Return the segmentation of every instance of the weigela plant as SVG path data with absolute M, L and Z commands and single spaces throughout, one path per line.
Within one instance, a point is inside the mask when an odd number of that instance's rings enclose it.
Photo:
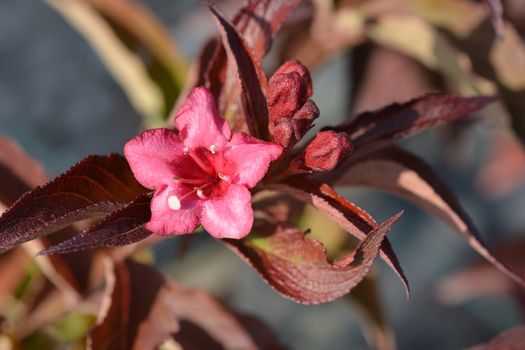
M 391 146 L 394 142 L 431 126 L 467 116 L 493 100 L 487 97 L 465 98 L 432 94 L 354 117 L 347 123 L 324 130 L 304 140 L 320 112 L 311 98 L 313 91 L 311 78 L 307 68 L 297 61 L 287 61 L 267 80 L 259 64 L 268 49 L 262 42 L 270 40 L 269 34 L 255 27 L 250 16 L 267 16 L 276 31 L 284 17 L 272 18 L 266 7 L 244 8 L 231 23 L 212 5 L 211 11 L 221 34 L 220 39 L 214 39 L 203 50 L 194 79 L 188 82 L 190 93 L 171 118 L 172 128 L 148 130 L 126 144 L 124 158 L 118 155 L 89 157 L 49 183 L 25 194 L 0 219 L 0 248 L 8 249 L 33 238 L 45 236 L 80 219 L 106 215 L 103 220 L 68 240 L 46 250 L 40 254 L 63 253 L 88 248 L 120 246 L 143 240 L 152 234 L 166 236 L 192 233 L 200 224 L 215 238 L 233 238 L 239 241 L 224 241 L 236 252 L 249 261 L 269 284 L 286 296 L 304 303 L 327 302 L 348 293 L 366 274 L 378 253 L 401 279 L 408 292 L 408 283 L 386 235 L 398 216 L 380 225 L 368 213 L 334 192 L 332 185 L 366 185 L 397 193 L 426 207 L 456 226 L 474 248 L 519 284 L 522 280 L 494 258 L 481 242 L 474 226 L 446 187 L 421 160 L 406 152 Z M 362 241 L 354 252 L 334 262 L 329 262 L 320 242 L 305 240 L 293 223 L 293 217 L 278 213 L 266 202 L 252 202 L 260 191 L 276 192 L 313 206 Z M 390 180 L 389 164 L 414 172 L 421 183 L 434 189 L 436 196 L 426 197 L 415 187 L 408 188 Z M 335 289 L 317 288 L 310 281 L 325 275 L 326 271 L 347 275 L 341 285 L 340 277 L 328 279 L 326 283 Z M 283 3 L 279 10 L 289 13 L 296 5 Z M 309 271 L 309 276 L 285 272 L 303 268 Z M 253 243 L 253 237 L 264 237 L 264 247 Z M 299 253 L 303 258 L 291 261 L 286 257 Z M 358 264 L 354 259 L 356 255 L 362 256 Z M 220 115 L 229 115 L 229 123 Z M 269 273 L 277 269 L 283 273 Z
M 112 288 L 105 296 L 112 300 L 124 300 L 107 308 L 88 338 L 92 348 L 104 344 L 106 330 L 122 328 L 121 317 L 135 311 L 145 317 L 139 307 L 148 303 L 136 299 L 144 286 L 155 303 L 151 303 L 160 323 L 178 312 L 181 319 L 196 317 L 190 312 L 183 314 L 183 301 L 174 309 L 170 299 L 195 301 L 195 297 L 156 273 L 127 259 L 135 251 L 167 237 L 192 234 L 200 227 L 225 244 L 258 272 L 262 279 L 283 296 L 304 304 L 326 303 L 346 295 L 364 279 L 378 255 L 389 265 L 409 292 L 408 281 L 386 235 L 400 217 L 401 212 L 380 224 L 370 214 L 336 192 L 335 186 L 366 186 L 390 192 L 411 201 L 440 218 L 460 233 L 477 252 L 521 287 L 525 286 L 522 279 L 495 258 L 482 241 L 473 223 L 449 188 L 423 160 L 396 146 L 396 142 L 433 126 L 464 118 L 492 102 L 495 98 L 482 96 L 466 98 L 442 94 L 430 94 L 377 110 L 349 117 L 347 122 L 312 133 L 313 122 L 324 118 L 313 100 L 312 78 L 307 68 L 296 60 L 287 61 L 268 79 L 261 67 L 261 63 L 282 23 L 301 1 L 285 1 L 248 1 L 230 21 L 213 5 L 209 8 L 221 35 L 209 39 L 193 65 L 194 69 L 165 128 L 148 129 L 125 144 L 124 155 L 89 156 L 47 184 L 30 189 L 26 182 L 13 175 L 13 182 L 25 190 L 3 201 L 9 207 L 0 218 L 0 251 L 6 251 L 32 240 L 39 243 L 40 255 L 62 254 L 104 248 L 111 257 L 106 264 L 106 284 Z M 334 260 L 328 258 L 324 244 L 308 238 L 296 224 L 306 204 L 360 241 L 356 248 Z M 206 310 L 237 330 L 241 328 L 230 315 L 206 298 L 196 298 L 210 307 Z M 154 348 L 159 342 L 140 342 L 132 336 L 115 348 Z M 168 327 L 149 327 L 163 332 L 157 339 L 166 340 L 181 327 L 171 322 Z M 245 342 L 235 348 L 254 348 L 244 332 L 236 332 Z M 70 226 L 83 219 L 90 219 L 91 226 Z M 70 273 L 57 284 L 67 290 Z M 61 237 L 57 244 L 51 244 L 44 236 Z M 77 288 L 76 299 L 84 292 Z

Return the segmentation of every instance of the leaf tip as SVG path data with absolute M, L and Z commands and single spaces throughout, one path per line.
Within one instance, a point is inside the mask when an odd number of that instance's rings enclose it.
M 389 224 L 387 225 L 392 226 L 394 224 L 404 215 L 405 211 L 403 210 L 402 210 L 396 214 L 386 221 L 385 224 Z

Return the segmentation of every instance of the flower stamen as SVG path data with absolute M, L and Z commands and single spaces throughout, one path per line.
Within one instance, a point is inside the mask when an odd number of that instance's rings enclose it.
M 175 195 L 170 195 L 168 198 L 168 205 L 170 209 L 177 211 L 181 209 L 182 205 L 182 200 L 195 193 L 199 198 L 204 200 L 209 198 L 206 194 L 205 196 L 203 189 L 204 189 L 212 185 L 212 182 L 208 182 L 200 186 L 193 187 L 193 190 L 190 191 L 186 193 L 181 197 L 179 197 Z
M 208 199 L 208 196 L 205 195 L 202 189 L 203 188 L 199 188 L 196 193 L 197 193 L 197 196 L 201 199 Z
M 181 204 L 180 200 L 177 196 L 173 195 L 172 195 L 168 197 L 168 204 L 169 208 L 175 211 L 177 211 L 181 209 Z

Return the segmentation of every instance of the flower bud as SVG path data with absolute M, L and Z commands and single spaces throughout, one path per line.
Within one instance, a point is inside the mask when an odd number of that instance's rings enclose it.
M 301 137 L 310 129 L 314 120 L 318 118 L 320 113 L 318 108 L 314 101 L 308 99 L 301 107 L 293 116 L 293 119 L 303 122 L 304 127 L 301 131 Z
M 275 73 L 269 81 L 267 91 L 267 100 L 270 120 L 272 121 L 284 117 L 291 117 L 306 101 L 312 94 L 312 84 L 310 75 L 306 67 L 294 60 L 285 62 Z
M 291 117 L 301 106 L 305 102 L 306 94 L 306 87 L 299 74 L 295 72 L 290 73 L 275 75 L 271 78 L 268 84 L 267 95 L 268 112 L 269 112 L 270 121 L 285 117 Z
M 306 168 L 317 171 L 328 171 L 333 169 L 341 162 L 343 158 L 351 153 L 352 147 L 347 135 L 343 132 L 337 133 L 334 131 L 330 130 L 328 131 L 323 131 L 318 133 L 313 141 L 306 148 L 304 156 L 304 164 Z
M 303 81 L 306 87 L 306 91 L 307 97 L 311 97 L 313 92 L 311 76 L 307 68 L 301 63 L 297 60 L 291 60 L 282 64 L 273 75 L 285 74 L 293 72 L 298 73 Z
M 291 117 L 283 117 L 276 120 L 272 123 L 271 133 L 273 141 L 284 147 L 289 149 L 296 145 L 312 126 L 312 122 L 319 116 L 319 110 L 315 103 L 311 100 L 309 100 Z

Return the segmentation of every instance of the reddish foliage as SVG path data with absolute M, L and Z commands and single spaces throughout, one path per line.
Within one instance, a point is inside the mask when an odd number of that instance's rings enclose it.
M 231 52 L 228 60 L 225 46 L 239 47 L 239 41 L 244 41 L 242 53 L 233 53 L 237 55 L 250 55 L 250 59 L 255 66 L 259 83 L 264 92 L 266 85 L 266 79 L 259 66 L 262 59 L 268 50 L 275 35 L 287 17 L 302 1 L 298 0 L 273 1 L 268 0 L 249 1 L 237 12 L 231 24 L 227 24 L 228 32 L 233 35 L 232 29 L 236 29 L 238 38 L 226 39 L 223 34 L 222 39 L 228 41 L 228 46 L 220 41 L 212 39 L 204 48 L 200 56 L 201 58 L 199 68 L 196 75 L 199 79 L 190 83 L 191 87 L 203 84 L 212 91 L 219 104 L 221 111 L 227 111 L 233 115 L 233 130 L 243 129 L 244 119 L 251 117 L 242 114 L 234 101 L 239 101 L 239 91 L 238 64 L 231 57 Z M 248 125 L 254 128 L 253 121 L 248 121 Z M 219 28 L 223 27 L 223 24 L 219 24 Z M 242 74 L 248 74 L 245 70 Z M 262 130 L 263 134 L 268 131 Z
M 317 304 L 334 300 L 350 292 L 366 275 L 370 270 L 385 236 L 392 226 L 402 214 L 398 214 L 370 232 L 353 253 L 331 263 L 327 261 L 326 251 L 323 245 L 318 241 L 306 239 L 303 232 L 294 227 L 283 227 L 264 224 L 257 228 L 258 237 L 242 241 L 229 240 L 229 244 L 256 269 L 269 284 L 284 296 L 305 304 Z
M 409 153 L 393 147 L 393 143 L 434 126 L 464 118 L 495 100 L 484 96 L 466 98 L 439 94 L 430 94 L 355 116 L 346 123 L 317 133 L 310 142 L 300 143 L 320 113 L 312 99 L 312 82 L 309 70 L 295 59 L 282 64 L 268 81 L 260 63 L 270 49 L 274 37 L 289 14 L 300 4 L 300 0 L 248 0 L 231 21 L 211 4 L 209 8 L 221 35 L 206 42 L 197 63 L 194 80 L 188 82 L 187 90 L 201 84 L 211 90 L 218 105 L 217 115 L 227 116 L 233 130 L 252 134 L 235 133 L 236 140 L 247 141 L 225 146 L 230 151 L 240 144 L 260 145 L 262 140 L 275 142 L 282 146 L 271 165 L 257 166 L 263 157 L 253 149 L 238 149 L 237 158 L 243 160 L 244 167 L 235 167 L 231 175 L 239 178 L 257 175 L 242 196 L 243 211 L 221 191 L 231 184 L 223 172 L 234 158 L 228 158 L 209 141 L 214 122 L 197 122 L 203 109 L 182 107 L 175 124 L 183 122 L 187 128 L 145 132 L 170 135 L 155 143 L 142 136 L 137 139 L 149 150 L 141 159 L 130 160 L 137 178 L 160 178 L 160 170 L 169 169 L 159 182 L 147 187 L 160 193 L 173 181 L 186 181 L 180 193 L 153 197 L 137 182 L 124 158 L 118 155 L 88 157 L 48 184 L 29 190 L 45 181 L 42 168 L 9 142 L 0 143 L 0 202 L 13 206 L 0 217 L 0 252 L 30 240 L 58 231 L 53 240 L 65 240 L 52 248 L 46 240 L 38 240 L 47 248 L 39 254 L 73 253 L 79 250 L 121 246 L 143 240 L 153 233 L 145 228 L 158 212 L 159 222 L 170 223 L 154 233 L 161 235 L 188 233 L 201 224 L 217 238 L 235 237 L 221 240 L 249 263 L 270 286 L 286 297 L 301 303 L 314 304 L 332 301 L 350 292 L 368 274 L 378 254 L 393 269 L 409 293 L 408 281 L 386 235 L 401 214 L 379 224 L 365 211 L 338 194 L 332 186 L 367 186 L 381 189 L 407 199 L 436 215 L 459 232 L 479 254 L 518 284 L 525 287 L 523 280 L 492 254 L 482 241 L 474 225 L 452 192 L 424 162 Z M 279 349 L 281 345 L 261 322 L 232 312 L 206 293 L 185 289 L 147 266 L 128 261 L 122 249 L 112 252 L 106 266 L 106 287 L 98 320 L 88 337 L 91 349 L 154 349 L 166 340 L 172 340 L 185 348 Z M 335 261 L 328 261 L 325 247 L 318 241 L 309 239 L 291 223 L 307 203 L 361 241 L 355 251 Z M 95 272 L 92 266 L 93 254 L 43 258 L 78 299 L 87 288 L 87 276 Z M 212 194 L 223 201 L 204 224 L 202 212 L 194 213 L 191 229 L 175 231 L 173 223 L 180 223 L 181 200 L 208 200 Z M 203 138 L 195 149 L 179 143 L 180 158 L 194 157 L 194 165 L 164 157 L 174 148 L 165 139 L 176 139 L 190 130 Z M 511 348 L 521 339 L 519 331 L 513 331 L 486 345 L 487 349 Z M 485 0 L 491 11 L 493 24 L 499 36 L 503 33 L 501 1 Z M 26 263 L 18 248 L 2 257 L 0 263 Z M 426 72 L 418 66 L 418 76 L 411 91 L 427 90 Z M 83 231 L 67 226 L 84 218 L 102 219 Z M 378 102 L 373 83 L 364 91 L 362 81 L 356 77 L 356 90 Z M 387 74 L 371 65 L 373 81 L 382 82 Z M 217 156 L 209 165 L 198 156 L 203 149 Z M 254 204 L 256 223 L 251 233 L 252 195 L 259 201 Z M 237 232 L 233 229 L 242 219 L 249 220 L 250 225 Z M 8 274 L 9 281 L 0 292 L 10 291 L 16 278 Z M 159 153 L 165 162 L 159 167 L 150 166 Z M 515 292 L 516 286 L 498 280 L 498 285 Z M 260 201 L 261 190 L 275 191 Z M 220 234 L 211 230 L 212 224 L 221 224 Z M 178 177 L 175 170 L 185 170 L 189 177 Z M 227 121 L 221 120 L 221 131 L 229 130 Z M 383 53 L 382 60 L 398 57 Z M 163 210 L 151 211 L 158 202 Z M 411 70 L 416 65 L 411 61 L 405 68 Z
M 112 213 L 106 216 L 103 220 L 77 235 L 45 250 L 41 252 L 37 255 L 62 254 L 77 252 L 81 250 L 128 245 L 142 240 L 148 237 L 152 233 L 145 228 L 145 224 L 149 221 L 151 215 L 149 210 L 151 199 L 151 195 L 146 194 L 138 197 L 123 208 Z
M 359 114 L 348 123 L 331 129 L 338 131 L 344 131 L 348 133 L 352 142 L 356 149 L 373 149 L 387 146 L 397 141 L 422 131 L 430 127 L 451 122 L 466 117 L 494 101 L 494 97 L 472 97 L 468 98 L 439 94 L 428 94 L 406 102 L 393 104 L 376 111 Z
M 43 169 L 40 163 L 25 153 L 17 143 L 12 140 L 5 138 L 0 138 L 0 203 L 7 206 L 11 205 L 26 192 L 35 186 L 43 184 L 47 180 Z M 59 274 L 61 280 L 78 292 L 82 292 L 87 289 L 89 274 L 92 262 L 92 254 L 89 252 L 82 252 L 78 254 L 60 257 L 58 256 L 50 257 L 49 260 L 53 269 L 48 271 L 49 274 Z M 78 233 L 74 228 L 67 227 L 58 231 L 53 238 L 57 238 L 61 239 L 68 238 Z M 19 279 L 24 277 L 23 270 L 17 270 L 17 268 L 25 269 L 27 264 L 22 262 L 16 265 L 16 268 L 12 265 L 9 270 L 17 272 L 16 277 Z M 48 247 L 57 242 L 41 238 L 39 243 L 44 247 Z M 13 253 L 5 253 L 14 256 L 23 256 L 31 252 L 23 253 L 18 247 Z M 13 281 L 4 280 L 7 288 Z
M 308 71 L 299 61 L 288 61 L 281 66 L 267 83 L 260 61 L 268 51 L 274 36 L 287 16 L 302 1 L 296 0 L 281 1 L 249 0 L 231 22 L 211 4 L 210 10 L 220 32 L 220 38 L 208 40 L 199 58 L 196 77 L 189 85 L 203 84 L 211 90 L 219 104 L 218 113 L 230 117 L 234 131 L 247 131 L 254 137 L 274 141 L 285 147 L 286 152 L 261 174 L 262 184 L 250 186 L 252 194 L 262 189 L 276 190 L 287 199 L 278 204 L 256 204 L 261 218 L 272 219 L 272 224 L 265 223 L 255 227 L 254 234 L 243 239 L 224 241 L 247 260 L 276 289 L 285 296 L 304 303 L 319 303 L 333 300 L 349 292 L 366 275 L 378 254 L 389 264 L 409 292 L 408 282 L 386 235 L 399 215 L 380 225 L 367 213 L 335 192 L 331 184 L 372 186 L 398 194 L 433 212 L 462 233 L 479 253 L 518 283 L 523 281 L 497 260 L 482 243 L 474 226 L 452 193 L 427 166 L 414 156 L 396 149 L 384 149 L 396 141 L 431 127 L 463 118 L 494 100 L 490 97 L 461 97 L 433 94 L 358 115 L 349 122 L 318 133 L 308 145 L 295 148 L 319 116 L 319 111 L 312 99 L 312 81 Z M 72 238 L 41 253 L 68 253 L 83 249 L 120 246 L 141 240 L 151 235 L 143 226 L 151 221 L 151 198 L 133 176 L 125 159 L 116 154 L 105 157 L 95 156 L 87 158 L 51 182 L 24 195 L 0 218 L 0 249 L 8 249 L 26 241 L 54 232 L 80 219 L 105 217 L 98 223 Z M 107 306 L 91 336 L 92 346 L 98 348 L 152 348 L 178 330 L 177 341 L 201 347 L 208 341 L 222 345 L 230 341 L 193 313 L 184 321 L 175 322 L 173 316 L 181 312 L 168 303 L 180 290 L 160 275 L 154 275 L 142 291 L 135 275 L 147 275 L 147 268 L 128 263 L 116 263 L 108 279 Z M 305 239 L 303 233 L 289 224 L 295 204 L 299 208 L 306 202 L 362 241 L 355 252 L 335 262 L 328 262 L 324 248 L 319 242 Z M 204 135 L 202 127 L 190 120 L 185 124 Z M 117 339 L 107 336 L 114 326 L 119 328 Z M 0 189 L 0 196 L 14 199 L 16 195 Z M 241 327 L 235 326 L 239 339 L 245 339 Z M 202 335 L 203 344 L 195 344 L 195 334 Z M 239 209 L 224 205 L 239 218 Z M 302 204 L 293 203 L 285 195 L 296 197 Z M 250 153 L 240 155 L 251 165 Z M 192 332 L 191 338 L 184 338 L 184 331 Z M 146 175 L 155 170 L 143 166 Z M 163 151 L 152 146 L 152 154 Z M 142 336 L 151 330 L 155 336 Z M 227 232 L 233 225 L 223 225 Z
M 239 10 L 233 21 L 238 31 L 242 34 L 246 41 L 253 51 L 256 59 L 260 62 L 271 47 L 273 38 L 279 30 L 282 24 L 290 14 L 303 0 L 283 0 L 279 1 L 265 0 L 250 0 Z
M 248 129 L 252 135 L 264 140 L 268 140 L 268 113 L 265 96 L 265 90 L 266 86 L 264 73 L 246 45 L 242 37 L 231 23 L 214 7 L 210 5 L 210 9 L 219 28 L 223 45 L 225 47 L 227 56 L 232 65 L 235 75 L 230 79 L 230 83 L 236 82 L 237 98 L 240 98 L 240 103 Z
M 104 350 L 132 349 L 143 350 L 156 349 L 162 342 L 173 337 L 180 344 L 189 349 L 205 349 L 216 347 L 228 349 L 281 349 L 280 345 L 275 338 L 262 323 L 252 318 L 248 318 L 249 323 L 241 323 L 242 316 L 233 313 L 218 302 L 211 296 L 201 291 L 184 289 L 175 282 L 163 276 L 151 267 L 130 261 L 112 263 L 109 259 L 106 263 L 106 288 L 103 305 L 98 318 L 97 324 L 88 335 L 89 349 Z
M 340 185 L 363 186 L 377 188 L 390 192 L 414 202 L 418 206 L 432 213 L 459 232 L 478 253 L 521 286 L 525 287 L 524 280 L 496 258 L 484 243 L 471 219 L 461 206 L 457 198 L 452 191 L 435 173 L 432 168 L 419 158 L 398 148 L 392 148 L 369 154 L 357 160 L 348 167 L 340 179 L 336 183 Z
M 317 209 L 339 225 L 346 231 L 363 241 L 371 231 L 377 228 L 377 223 L 367 212 L 337 194 L 329 185 L 300 176 L 290 179 L 285 183 L 268 185 L 268 188 L 288 194 L 304 202 L 312 205 Z M 381 244 L 379 252 L 382 258 L 396 274 L 402 282 L 408 296 L 410 292 L 408 281 L 403 271 L 395 253 L 389 241 L 386 237 Z
M 104 156 L 91 156 L 85 159 L 51 182 L 42 187 L 38 187 L 22 196 L 13 206 L 0 217 L 0 250 L 8 249 L 26 241 L 52 233 L 76 221 L 105 214 L 120 208 L 145 190 L 134 178 L 124 158 L 118 155 Z

